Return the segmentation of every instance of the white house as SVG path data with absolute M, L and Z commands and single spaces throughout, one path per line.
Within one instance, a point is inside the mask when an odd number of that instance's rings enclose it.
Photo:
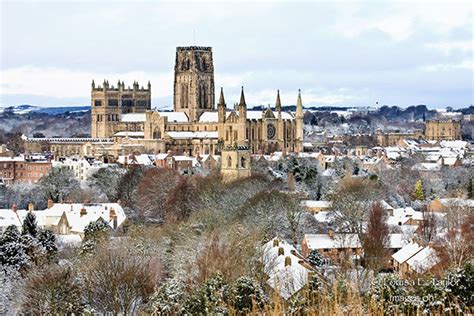
M 275 237 L 271 240 L 262 246 L 262 262 L 264 267 L 264 271 L 268 277 L 267 284 L 274 290 L 284 299 L 286 300 L 302 289 L 308 283 L 308 277 L 311 271 L 309 267 L 304 262 L 301 256 L 299 256 L 296 250 L 293 246 L 281 239 Z

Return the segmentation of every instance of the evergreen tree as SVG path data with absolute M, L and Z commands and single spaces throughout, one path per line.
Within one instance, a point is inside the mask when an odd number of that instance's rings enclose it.
M 39 234 L 38 235 L 38 240 L 47 253 L 49 257 L 53 256 L 57 253 L 58 249 L 56 243 L 56 236 L 49 230 L 40 230 Z
M 23 219 L 22 230 L 22 234 L 24 235 L 28 234 L 35 238 L 37 238 L 36 237 L 38 233 L 38 229 L 37 224 L 36 217 L 33 212 L 28 212 L 24 220 Z
M 102 218 L 100 217 L 98 220 L 91 222 L 85 227 L 84 232 L 84 237 L 81 248 L 81 253 L 86 254 L 91 253 L 95 248 L 97 244 L 104 240 L 108 238 L 110 231 L 111 233 L 111 228 L 107 222 Z
M 474 197 L 474 191 L 473 187 L 472 178 L 469 178 L 468 183 L 467 189 L 467 193 L 468 199 L 473 199 Z
M 111 229 L 110 225 L 101 217 L 97 220 L 89 223 L 84 229 L 84 238 L 87 239 L 93 238 L 104 233 L 108 233 Z
M 14 225 L 9 225 L 5 230 L 0 239 L 0 245 L 10 242 L 19 242 L 21 236 L 18 230 L 18 228 Z
M 0 239 L 0 266 L 11 267 L 18 271 L 19 270 L 27 266 L 30 262 L 29 258 L 21 241 L 21 236 L 16 226 L 12 225 L 6 228 Z
M 420 179 L 416 182 L 415 187 L 413 192 L 413 196 L 415 200 L 419 200 L 421 201 L 425 200 L 423 184 L 421 179 Z
M 312 250 L 310 254 L 307 259 L 310 264 L 316 267 L 322 266 L 325 263 L 326 259 L 320 254 L 318 250 Z
M 247 312 L 251 312 L 255 308 L 262 307 L 265 301 L 264 293 L 260 285 L 253 279 L 246 277 L 239 277 L 235 282 L 231 291 L 231 299 L 234 306 L 238 311 Z

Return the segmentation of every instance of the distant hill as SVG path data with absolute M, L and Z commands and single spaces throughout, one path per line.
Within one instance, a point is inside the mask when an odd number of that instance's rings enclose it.
M 8 107 L 0 109 L 0 134 L 15 133 L 19 133 L 24 134 L 30 137 L 34 135 L 42 135 L 46 137 L 88 137 L 90 134 L 90 126 L 91 122 L 90 111 L 90 106 L 56 107 L 40 107 L 28 105 L 17 105 L 19 106 Z
M 11 113 L 20 115 L 30 113 L 43 113 L 52 115 L 56 115 L 63 114 L 69 112 L 69 113 L 80 112 L 85 112 L 90 111 L 90 106 L 73 106 L 51 107 L 41 107 L 29 105 L 25 104 L 25 105 L 10 106 L 8 107 L 0 108 L 0 113 Z

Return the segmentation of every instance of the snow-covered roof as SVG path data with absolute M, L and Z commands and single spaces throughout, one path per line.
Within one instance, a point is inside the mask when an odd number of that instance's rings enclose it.
M 115 137 L 138 137 L 143 138 L 144 136 L 144 132 L 138 131 L 122 131 L 114 134 Z
M 409 243 L 404 246 L 398 251 L 392 255 L 392 258 L 400 264 L 402 264 L 421 250 L 423 249 L 423 247 L 416 243 Z
M 23 219 L 22 213 L 26 213 L 26 210 L 19 210 L 15 212 L 11 209 L 0 209 L 0 227 L 5 228 L 9 226 L 13 225 L 17 227 L 21 227 Z
M 331 222 L 332 218 L 331 212 L 327 211 L 322 211 L 315 214 L 314 213 L 314 218 L 319 222 L 323 223 L 327 223 Z
M 323 170 L 322 176 L 329 177 L 333 176 L 335 173 L 335 169 L 331 168 L 326 169 L 324 172 Z
M 199 122 L 218 122 L 218 112 L 203 112 L 199 118 Z
M 334 237 L 331 237 L 327 234 L 306 234 L 304 238 L 305 238 L 309 249 L 331 249 L 354 248 L 361 248 L 361 244 L 357 235 L 358 234 L 334 233 Z
M 146 120 L 146 113 L 127 113 L 121 115 L 121 122 L 131 123 L 132 122 L 145 122 Z
M 247 119 L 250 120 L 258 120 L 262 119 L 265 111 L 256 111 L 248 110 L 246 113 Z M 293 115 L 287 112 L 281 112 L 282 119 L 285 120 L 291 120 L 294 118 Z M 279 117 L 278 116 L 278 113 L 273 111 L 272 112 L 275 118 Z
M 120 155 L 118 158 L 118 163 L 122 164 L 129 163 L 127 164 L 132 164 L 147 165 L 148 166 L 153 164 L 154 159 L 151 158 L 150 155 L 146 154 L 141 154 L 139 155 Z
M 169 137 L 173 138 L 174 139 L 191 139 L 195 138 L 200 139 L 217 139 L 218 137 L 218 132 L 216 131 L 200 131 L 196 132 L 184 131 L 169 131 L 165 133 L 167 133 Z
M 418 163 L 412 167 L 412 170 L 421 171 L 438 171 L 442 168 L 441 167 L 438 163 Z
M 459 158 L 457 157 L 445 157 L 438 159 L 440 160 L 439 163 L 448 166 L 453 166 L 458 162 Z
M 309 208 L 330 208 L 332 204 L 331 201 L 324 201 L 308 200 L 304 200 L 306 201 L 302 201 L 304 205 L 305 206 Z
M 451 141 L 444 140 L 440 142 L 440 146 L 445 147 L 457 149 L 464 149 L 468 147 L 469 143 L 466 141 L 459 140 L 455 140 Z
M 388 248 L 392 249 L 396 249 L 401 248 L 407 244 L 408 244 L 408 241 L 404 238 L 404 234 L 398 233 L 391 233 L 393 234 L 389 234 L 389 243 Z
M 111 217 L 112 209 L 115 214 L 118 228 L 126 219 L 126 215 L 122 207 L 117 203 L 95 203 L 91 204 L 73 203 L 56 203 L 50 208 L 48 208 L 43 211 L 36 211 L 37 219 L 42 216 L 45 220 L 45 222 L 50 223 L 57 224 L 62 215 L 65 214 L 68 222 L 71 227 L 71 231 L 75 233 L 83 233 L 85 228 L 89 223 L 97 220 L 100 218 L 104 219 L 113 229 L 114 227 L 113 217 Z M 81 216 L 81 209 L 85 209 L 86 214 Z
M 160 153 L 156 155 L 156 160 L 162 160 L 168 157 L 170 154 L 166 153 Z
M 20 156 L 16 157 L 0 157 L 0 162 L 12 162 L 21 161 L 25 161 L 24 157 L 23 156 Z
M 193 161 L 194 158 L 189 156 L 181 155 L 177 155 L 173 156 L 173 157 L 175 161 Z
M 149 155 L 145 154 L 139 154 L 141 155 L 136 155 L 134 156 L 138 164 L 143 165 L 152 165 L 153 163 L 153 162 Z
M 386 210 L 393 210 L 394 208 L 388 203 L 384 200 L 383 199 L 380 203 L 383 209 Z
M 189 122 L 189 121 L 188 117 L 185 112 L 158 112 L 160 116 L 165 117 L 167 117 L 169 123 L 170 122 L 185 123 Z
M 391 226 L 399 226 L 403 225 L 408 221 L 411 219 L 418 221 L 422 221 L 423 219 L 423 213 L 419 211 L 415 211 L 414 209 L 410 207 L 405 207 L 407 208 L 401 208 L 393 209 L 393 215 L 388 217 L 386 221 L 387 224 Z
M 286 242 L 277 238 L 274 238 L 262 246 L 262 262 L 264 266 L 264 270 L 268 277 L 267 284 L 275 290 L 283 299 L 287 300 L 305 286 L 308 280 L 308 269 L 300 263 L 300 257 L 296 256 L 296 250 L 293 246 Z
M 448 206 L 457 206 L 470 207 L 474 208 L 474 199 L 470 199 L 454 198 L 441 198 L 440 201 L 443 205 Z
M 430 247 L 425 247 L 414 256 L 407 260 L 407 264 L 409 265 L 411 269 L 421 274 L 426 272 L 433 268 L 436 264 L 440 262 L 440 260 L 436 253 L 434 249 Z
M 199 118 L 199 122 L 203 122 L 216 123 L 218 122 L 218 112 L 203 112 Z M 227 119 L 232 112 L 231 111 L 227 111 L 226 113 L 226 117 Z

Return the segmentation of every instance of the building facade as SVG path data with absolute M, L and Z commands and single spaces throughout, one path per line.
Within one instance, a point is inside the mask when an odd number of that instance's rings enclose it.
M 425 128 L 425 138 L 428 140 L 438 140 L 436 141 L 445 140 L 461 140 L 461 124 L 459 120 L 449 119 L 436 119 L 434 120 L 427 120 Z
M 225 102 L 222 87 L 216 111 L 215 102 L 214 69 L 212 47 L 177 47 L 175 65 L 173 111 L 163 111 L 151 110 L 151 83 L 146 88 L 134 82 L 132 87 L 126 87 L 124 81 L 119 81 L 115 87 L 105 80 L 102 85 L 96 85 L 93 80 L 91 87 L 91 139 L 27 139 L 27 148 L 29 152 L 50 150 L 54 152 L 56 157 L 74 156 L 115 157 L 119 155 L 143 153 L 157 154 L 170 152 L 174 155 L 220 155 L 224 145 L 233 146 L 238 142 L 244 141 L 251 154 L 268 154 L 276 151 L 289 152 L 300 152 L 303 148 L 303 111 L 300 93 L 296 113 L 282 111 L 280 95 L 278 91 L 274 109 L 268 108 L 261 110 L 248 110 L 242 88 L 241 101 L 232 108 L 228 108 Z
M 0 157 L 0 183 L 5 184 L 11 184 L 15 182 L 31 183 L 35 183 L 37 182 L 51 171 L 51 162 L 47 160 L 36 160 L 19 156 L 21 157 Z

